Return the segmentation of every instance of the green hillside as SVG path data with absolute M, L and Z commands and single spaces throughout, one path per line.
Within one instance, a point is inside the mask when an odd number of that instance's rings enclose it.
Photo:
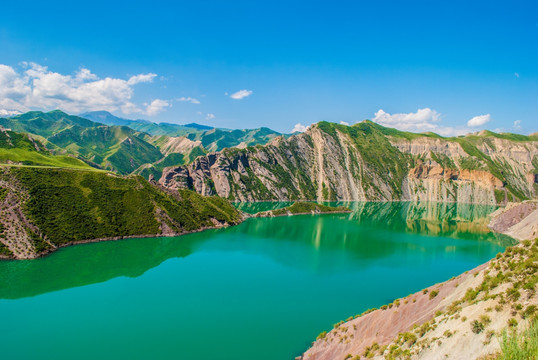
M 42 141 L 52 154 L 70 154 L 92 164 L 96 167 L 114 171 L 123 174 L 131 173 L 143 164 L 156 162 L 163 157 L 158 149 L 144 140 L 145 135 L 125 126 L 108 126 L 80 117 L 69 115 L 57 110 L 46 113 L 40 112 L 30 112 L 7 119 L 0 119 L 0 125 L 13 131 L 29 133 L 33 137 Z
M 59 110 L 49 112 L 33 111 L 9 118 L 0 118 L 0 126 L 16 132 L 22 132 L 29 133 L 41 136 L 45 138 L 49 137 L 59 132 L 74 126 L 85 128 L 97 126 L 99 124 L 84 118 L 69 115 Z
M 159 150 L 142 139 L 138 134 L 128 127 L 121 126 L 97 126 L 89 128 L 72 127 L 56 134 L 48 138 L 49 142 L 65 150 L 70 153 L 78 155 L 87 160 L 100 165 L 106 169 L 115 171 L 121 174 L 129 174 L 143 164 L 154 162 L 163 157 Z
M 11 192 L 25 194 L 19 198 L 27 199 L 21 207 L 26 217 L 36 226 L 38 230 L 25 227 L 30 239 L 34 242 L 34 252 L 46 251 L 63 244 L 91 239 L 142 235 L 149 234 L 162 234 L 167 229 L 167 234 L 177 234 L 222 224 L 236 224 L 242 220 L 241 213 L 225 200 L 217 197 L 204 197 L 185 189 L 174 194 L 169 194 L 150 184 L 140 176 L 122 177 L 103 172 L 42 168 L 6 168 L 0 171 L 0 179 L 10 185 L 4 189 L 8 193 L 0 200 L 0 204 Z M 7 215 L 0 223 L 5 228 L 13 225 Z
M 69 168 L 92 169 L 89 165 L 78 159 L 70 156 L 62 155 L 53 155 L 39 142 L 31 138 L 26 134 L 21 134 L 11 131 L 0 129 L 0 164 L 6 164 L 42 166 L 62 167 Z
M 256 129 L 233 130 L 213 129 L 198 133 L 189 134 L 187 137 L 191 140 L 195 141 L 197 140 L 201 141 L 203 147 L 208 151 L 219 151 L 225 148 L 234 147 L 243 144 L 247 146 L 253 146 L 259 144 L 264 145 L 281 134 L 268 128 L 263 127 Z

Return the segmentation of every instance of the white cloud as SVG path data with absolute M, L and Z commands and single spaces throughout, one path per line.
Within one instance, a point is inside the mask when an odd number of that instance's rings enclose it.
M 215 118 L 215 115 L 211 113 L 208 113 L 206 116 L 206 120 L 211 120 Z
M 349 126 L 350 124 L 349 123 L 344 121 L 340 121 L 340 124 L 343 125 Z
M 491 120 L 491 115 L 489 114 L 484 114 L 486 115 L 482 115 L 476 116 L 471 119 L 467 122 L 467 126 L 472 127 L 476 127 L 481 126 L 487 123 Z
M 73 74 L 66 75 L 51 71 L 47 67 L 34 63 L 23 62 L 21 71 L 17 71 L 11 66 L 0 64 L 0 109 L 7 111 L 18 111 L 22 112 L 34 109 L 53 109 L 60 108 L 66 111 L 76 113 L 86 111 L 100 110 L 115 111 L 121 110 L 125 114 L 136 112 L 141 113 L 145 111 L 131 101 L 134 94 L 134 84 L 152 82 L 156 75 L 152 73 L 135 75 L 126 80 L 108 77 L 100 78 L 88 69 L 81 68 Z M 149 109 L 157 109 L 153 106 Z
M 307 130 L 308 126 L 303 125 L 300 123 L 296 123 L 294 127 L 291 132 L 293 133 L 298 132 L 305 132 Z
M 245 90 L 240 90 L 230 95 L 230 98 L 238 100 L 242 99 L 251 95 L 253 92 L 252 90 L 248 90 L 244 89 Z
M 439 122 L 441 117 L 439 113 L 429 108 L 424 108 L 422 109 L 418 109 L 417 112 L 411 113 L 401 113 L 391 114 L 387 113 L 381 109 L 376 112 L 373 121 L 374 121 L 384 126 L 394 127 L 406 131 L 420 131 L 418 132 L 432 131 L 438 127 L 435 123 Z
M 477 122 L 477 120 L 471 122 L 474 118 L 470 120 L 466 126 L 453 127 L 449 126 L 445 126 L 440 123 L 442 118 L 441 114 L 436 111 L 429 108 L 417 109 L 418 112 L 389 114 L 381 109 L 376 112 L 374 117 L 372 120 L 384 126 L 391 127 L 404 131 L 419 132 L 434 132 L 444 136 L 453 136 L 465 134 L 474 131 L 468 127 L 470 126 L 481 126 L 479 125 L 470 125 Z M 489 119 L 483 123 L 489 121 Z M 490 117 L 489 113 L 487 116 Z
M 513 129 L 518 130 L 522 129 L 521 128 L 521 120 L 518 120 L 514 121 L 513 125 Z
M 200 104 L 200 101 L 194 98 L 190 97 L 179 97 L 181 98 L 177 98 L 176 101 L 183 102 L 189 102 L 193 104 Z
M 21 114 L 21 112 L 16 110 L 12 111 L 3 109 L 0 109 L 0 117 L 8 117 Z
M 157 75 L 153 73 L 150 73 L 146 74 L 141 74 L 130 77 L 128 81 L 126 82 L 130 85 L 134 85 L 140 83 L 152 82 L 153 80 Z
M 168 101 L 160 99 L 155 99 L 149 104 L 147 104 L 145 113 L 150 116 L 153 116 L 161 112 L 168 107 L 171 106 Z

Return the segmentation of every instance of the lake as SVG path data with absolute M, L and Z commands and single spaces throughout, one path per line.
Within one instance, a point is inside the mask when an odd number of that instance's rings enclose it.
M 496 208 L 487 206 L 444 204 L 380 203 L 337 203 L 351 207 L 354 213 L 346 214 L 249 219 L 238 226 L 170 238 L 146 238 L 78 245 L 62 249 L 44 258 L 24 261 L 0 261 L 0 295 L 2 358 L 9 359 L 263 359 L 269 360 L 292 359 L 304 352 L 321 331 L 331 329 L 333 324 L 372 307 L 377 307 L 469 270 L 487 261 L 513 243 L 512 238 L 488 232 L 486 215 Z M 288 205 L 284 203 L 252 203 L 237 205 L 242 211 L 254 212 Z

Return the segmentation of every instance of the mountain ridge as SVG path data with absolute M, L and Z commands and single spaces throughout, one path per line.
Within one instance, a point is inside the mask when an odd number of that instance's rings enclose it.
M 164 169 L 163 174 L 159 181 L 163 186 L 173 188 L 188 188 L 207 195 L 214 194 L 236 201 L 279 200 L 310 200 L 389 201 L 400 200 L 423 201 L 448 201 L 493 204 L 514 200 L 522 200 L 537 197 L 536 174 L 538 170 L 538 139 L 532 136 L 488 133 L 482 136 L 472 135 L 448 138 L 433 134 L 417 134 L 384 127 L 371 121 L 364 121 L 351 126 L 322 122 L 310 126 L 306 132 L 289 138 L 277 137 L 265 146 L 249 147 L 245 149 L 226 149 L 200 157 L 189 165 Z

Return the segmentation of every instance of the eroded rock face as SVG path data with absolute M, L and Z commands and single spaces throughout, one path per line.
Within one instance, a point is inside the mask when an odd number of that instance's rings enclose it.
M 248 147 L 244 149 L 227 149 L 198 158 L 188 166 L 166 168 L 159 182 L 165 187 L 192 189 L 204 195 L 216 195 L 237 201 L 276 200 L 299 200 L 384 201 L 401 200 L 457 202 L 493 204 L 521 199 L 537 197 L 533 162 L 538 162 L 538 141 L 513 141 L 485 136 L 471 142 L 465 138 L 449 139 L 427 136 L 416 136 L 410 140 L 404 136 L 387 135 L 384 128 L 370 122 L 365 122 L 351 127 L 323 122 L 310 127 L 306 132 L 286 139 L 281 137 L 264 146 Z

